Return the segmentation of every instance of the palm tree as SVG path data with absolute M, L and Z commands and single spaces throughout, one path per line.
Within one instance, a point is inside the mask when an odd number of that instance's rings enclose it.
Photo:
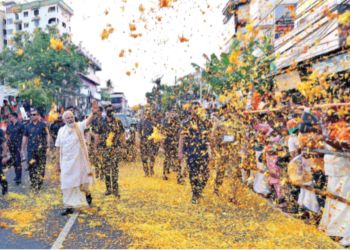
M 110 79 L 106 81 L 106 87 L 110 89 L 114 88 L 113 87 L 113 83 Z

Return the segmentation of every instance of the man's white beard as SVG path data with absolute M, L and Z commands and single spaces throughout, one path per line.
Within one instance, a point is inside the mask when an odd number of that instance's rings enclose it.
M 66 125 L 70 128 L 73 128 L 75 124 L 75 122 L 71 123 L 67 123 Z

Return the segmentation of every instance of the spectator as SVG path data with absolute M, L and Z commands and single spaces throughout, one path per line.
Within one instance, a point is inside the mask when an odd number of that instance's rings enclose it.
M 5 195 L 8 193 L 8 184 L 6 180 L 6 178 L 3 172 L 3 163 L 4 165 L 7 161 L 7 149 L 5 135 L 2 129 L 0 129 L 0 183 L 2 187 L 2 194 Z

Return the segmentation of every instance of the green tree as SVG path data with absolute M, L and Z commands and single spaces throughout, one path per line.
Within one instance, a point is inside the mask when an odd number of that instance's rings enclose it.
M 101 99 L 104 101 L 111 101 L 110 93 L 106 91 L 102 91 L 101 94 Z
M 22 99 L 26 99 L 30 100 L 33 105 L 37 107 L 39 107 L 46 103 L 51 103 L 54 101 L 54 97 L 52 93 L 49 91 L 37 86 L 34 82 L 30 81 L 26 81 L 26 82 L 19 84 L 19 88 L 20 92 L 19 95 Z
M 53 94 L 58 93 L 75 94 L 81 86 L 82 80 L 77 73 L 87 75 L 88 64 L 87 59 L 81 55 L 78 47 L 71 41 L 71 37 L 67 34 L 60 35 L 56 26 L 47 26 L 46 29 L 37 28 L 33 33 L 21 32 L 16 32 L 10 42 L 11 46 L 5 48 L 0 55 L 1 64 L 0 69 L 0 77 L 4 79 L 6 84 L 16 88 L 21 83 L 28 81 L 36 82 L 37 85 L 48 90 Z M 64 44 L 59 50 L 51 47 L 53 39 L 59 40 Z
M 110 89 L 113 89 L 113 83 L 110 79 L 106 81 L 106 87 Z

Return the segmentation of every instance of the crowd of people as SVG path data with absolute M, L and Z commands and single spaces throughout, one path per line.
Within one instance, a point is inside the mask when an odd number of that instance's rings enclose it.
M 15 184 L 22 185 L 22 168 L 21 163 L 26 151 L 31 187 L 34 192 L 38 192 L 42 188 L 45 175 L 46 157 L 54 145 L 56 149 L 56 169 L 60 176 L 65 211 L 61 215 L 72 214 L 76 208 L 90 207 L 93 199 L 89 187 L 99 178 L 106 183 L 106 196 L 113 195 L 120 199 L 118 180 L 119 176 L 119 165 L 121 161 L 135 161 L 139 149 L 144 172 L 146 179 L 154 175 L 156 159 L 162 151 L 164 157 L 163 178 L 166 182 L 171 171 L 176 174 L 178 185 L 182 185 L 188 175 L 190 181 L 192 196 L 191 203 L 198 204 L 203 198 L 203 192 L 212 173 L 214 180 L 213 194 L 220 196 L 224 181 L 229 189 L 229 202 L 239 205 L 236 195 L 240 183 L 246 185 L 258 194 L 271 201 L 285 212 L 297 214 L 299 218 L 313 223 L 345 246 L 350 245 L 350 210 L 347 201 L 349 193 L 350 155 L 345 154 L 350 150 L 350 123 L 349 106 L 341 104 L 328 105 L 325 110 L 313 103 L 298 101 L 294 98 L 286 99 L 285 105 L 280 106 L 269 92 L 261 98 L 266 107 L 280 107 L 274 110 L 250 111 L 229 102 L 205 108 L 197 101 L 193 101 L 185 108 L 173 107 L 163 114 L 150 108 L 145 109 L 138 124 L 132 124 L 126 137 L 126 129 L 118 118 L 114 118 L 114 108 L 111 104 L 103 108 L 93 101 L 90 115 L 77 119 L 73 107 L 66 108 L 64 113 L 59 113 L 55 122 L 49 126 L 44 122 L 36 109 L 30 110 L 31 120 L 26 126 L 21 123 L 16 112 L 9 113 L 6 133 L 0 129 L 0 164 L 15 167 Z M 342 103 L 348 100 L 343 85 L 338 85 L 331 90 L 335 100 L 331 99 L 331 103 Z M 8 191 L 8 184 L 0 165 L 2 192 L 5 196 Z M 11 161 L 7 156 L 9 152 Z

